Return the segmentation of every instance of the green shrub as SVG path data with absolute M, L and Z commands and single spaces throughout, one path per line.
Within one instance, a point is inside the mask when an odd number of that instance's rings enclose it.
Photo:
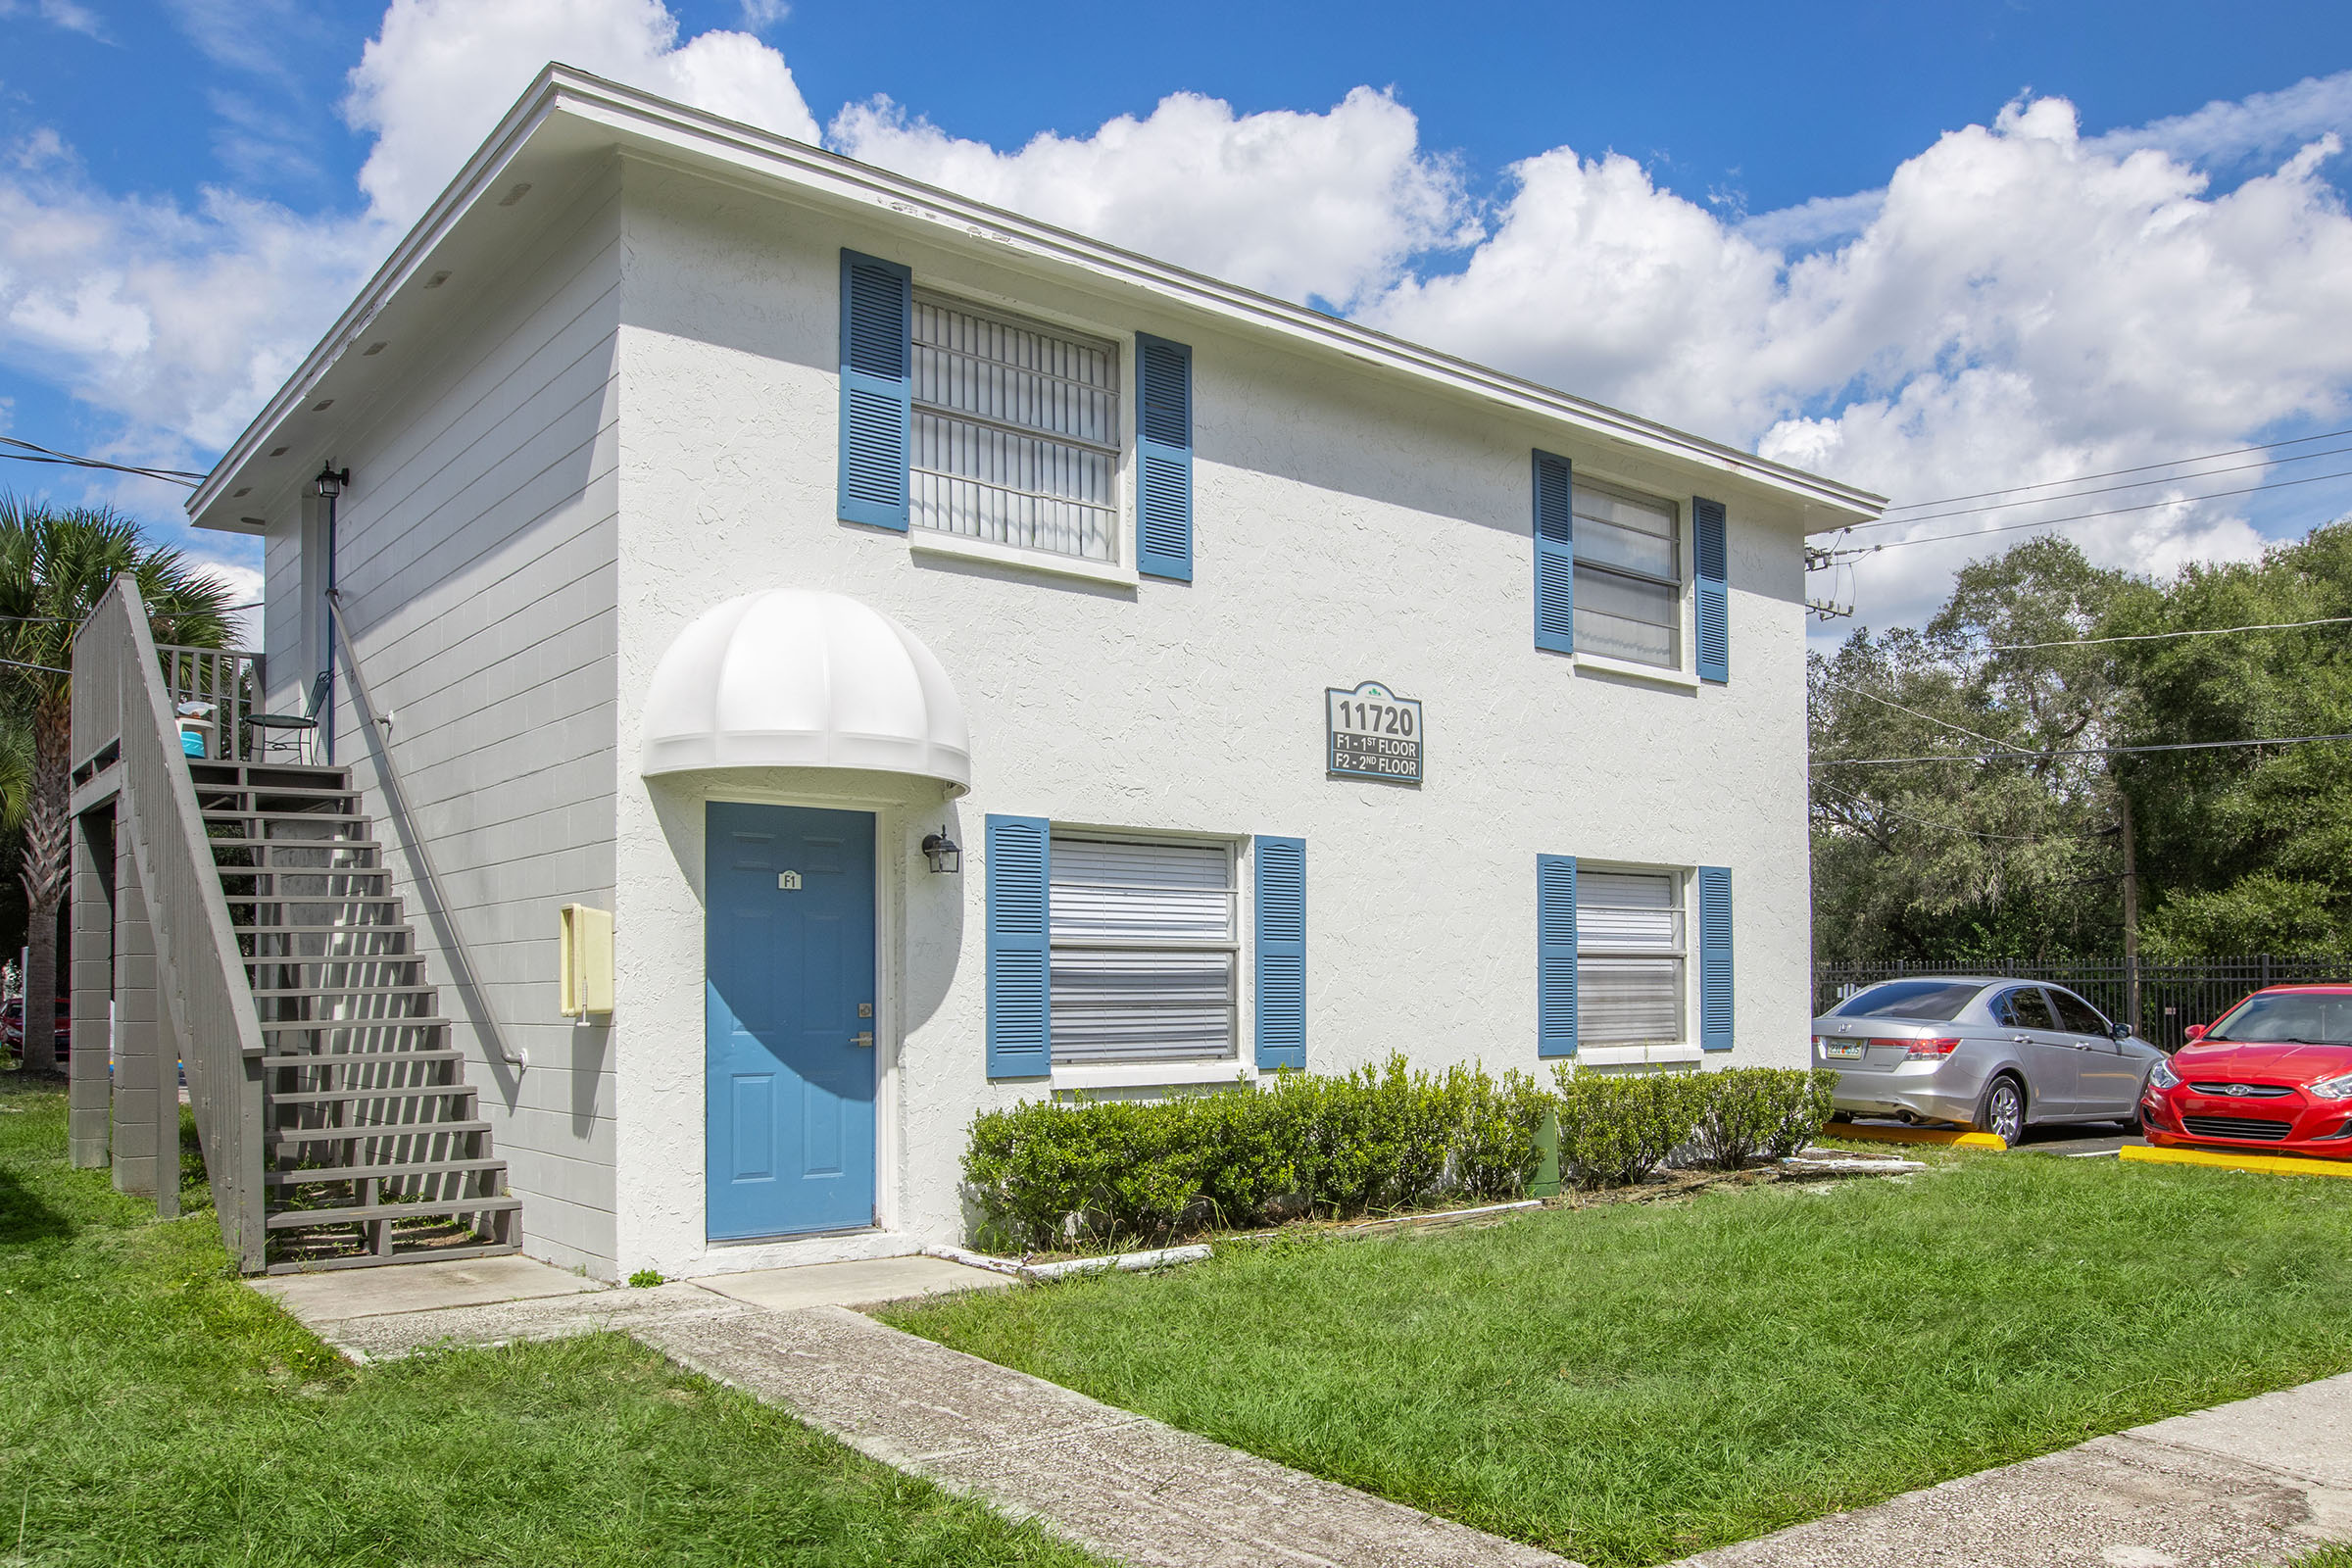
M 1691 1137 L 1696 1163 L 1735 1171 L 1762 1156 L 1778 1160 L 1796 1152 L 1818 1135 L 1832 1108 L 1831 1095 L 1838 1075 L 1830 1071 L 1751 1067 L 1728 1069 L 1704 1074 L 1701 1107 Z
M 1157 1100 L 1029 1103 L 976 1117 L 964 1161 L 968 1188 L 980 1215 L 980 1244 L 1011 1250 L 1165 1239 L 1205 1225 L 1257 1226 L 1310 1213 L 1339 1217 L 1418 1207 L 1450 1196 L 1491 1199 L 1522 1194 L 1537 1162 L 1536 1134 L 1549 1098 L 1532 1079 L 1512 1071 L 1498 1083 L 1477 1067 L 1454 1066 L 1436 1078 L 1396 1057 L 1338 1077 L 1284 1072 L 1248 1089 Z
M 1559 1090 L 1559 1151 L 1563 1177 L 1589 1189 L 1643 1181 L 1690 1138 L 1704 1108 L 1706 1073 L 1666 1073 L 1621 1076 L 1575 1072 L 1570 1063 L 1554 1068 Z

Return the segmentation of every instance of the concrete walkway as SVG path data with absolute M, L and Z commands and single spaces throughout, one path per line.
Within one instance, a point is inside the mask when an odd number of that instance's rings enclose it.
M 608 1330 L 629 1333 L 686 1366 L 776 1405 L 872 1457 L 1047 1528 L 1104 1556 L 1147 1568 L 1564 1568 L 1564 1560 L 1240 1452 L 1029 1376 L 893 1330 L 849 1307 L 956 1290 L 1005 1288 L 1006 1278 L 932 1257 L 906 1257 L 764 1271 L 634 1290 L 606 1287 L 518 1257 L 362 1270 L 256 1282 L 345 1353 L 364 1361 L 451 1345 L 486 1345 Z M 2352 1374 L 2139 1428 L 1685 1560 L 1687 1568 L 2268 1568 L 2328 1540 L 2352 1540 Z
M 611 1289 L 518 1257 L 286 1277 L 257 1283 L 344 1353 L 364 1361 L 450 1346 L 499 1344 L 607 1330 L 626 1332 L 697 1372 L 754 1394 L 866 1454 L 1137 1568 L 1575 1568 L 1564 1559 L 1289 1469 L 882 1325 L 850 1307 L 953 1290 L 1005 1288 L 1006 1277 L 925 1256 L 762 1271 L 643 1289 Z
M 2328 1540 L 2352 1540 L 2352 1373 L 2131 1430 L 2022 1463 L 1987 1471 L 1689 1559 L 1675 1568 L 2240 1568 L 2283 1563 Z

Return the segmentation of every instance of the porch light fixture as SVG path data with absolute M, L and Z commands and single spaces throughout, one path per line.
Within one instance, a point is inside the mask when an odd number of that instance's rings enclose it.
M 338 498 L 351 479 L 349 467 L 338 470 L 330 466 L 324 466 L 315 480 L 317 493 L 319 498 L 332 501 Z
M 947 836 L 944 824 L 941 831 L 927 836 L 921 841 L 920 850 L 927 859 L 931 873 L 955 874 L 959 871 L 959 847 Z

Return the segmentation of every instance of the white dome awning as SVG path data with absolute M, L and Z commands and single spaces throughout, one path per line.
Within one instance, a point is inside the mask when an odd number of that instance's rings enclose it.
M 707 612 L 677 636 L 655 669 L 644 711 L 641 774 L 649 776 L 719 769 L 771 768 L 858 770 L 912 775 L 940 781 L 951 799 L 967 793 L 970 779 L 968 726 L 952 682 L 935 656 L 904 626 L 853 598 L 823 590 L 780 589 L 739 596 Z

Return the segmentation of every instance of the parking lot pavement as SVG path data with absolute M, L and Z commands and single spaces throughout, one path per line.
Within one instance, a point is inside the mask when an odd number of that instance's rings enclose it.
M 2128 1145 L 2143 1146 L 2146 1141 L 2135 1133 L 2126 1135 L 2116 1123 L 2085 1124 L 2029 1128 L 2015 1150 L 2033 1152 L 2079 1155 L 2109 1154 Z

